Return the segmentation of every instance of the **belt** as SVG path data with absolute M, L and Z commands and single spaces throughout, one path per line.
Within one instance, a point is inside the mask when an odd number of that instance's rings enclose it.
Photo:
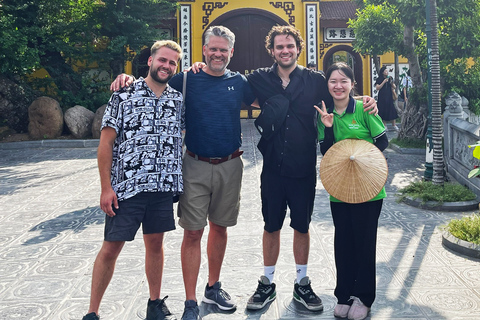
M 230 155 L 226 157 L 211 157 L 213 158 L 199 156 L 188 150 L 186 150 L 186 153 L 197 160 L 203 161 L 212 164 L 219 164 L 235 158 L 241 156 L 244 152 L 238 149 Z

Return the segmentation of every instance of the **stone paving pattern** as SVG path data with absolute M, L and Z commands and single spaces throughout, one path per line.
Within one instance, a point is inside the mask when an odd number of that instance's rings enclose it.
M 50 320 L 69 319 L 81 319 L 88 309 L 92 266 L 103 239 L 103 225 L 104 215 L 98 206 L 100 190 L 95 147 L 73 148 L 0 148 L 0 319 Z M 389 174 L 386 186 L 388 194 L 381 214 L 378 238 L 377 269 L 377 298 L 372 308 L 371 319 L 480 319 L 480 261 L 457 254 L 443 247 L 441 243 L 441 228 L 449 219 L 473 212 L 453 213 L 422 210 L 396 202 L 395 191 L 413 180 L 423 177 L 425 155 L 400 154 L 388 148 L 385 152 L 389 166 Z M 221 278 L 224 287 L 239 304 L 234 313 L 223 313 L 210 306 L 200 305 L 205 320 L 220 319 L 333 319 L 335 275 L 333 251 L 333 227 L 327 194 L 319 180 L 317 187 L 316 202 L 311 227 L 311 250 L 308 272 L 314 289 L 324 302 L 324 311 L 319 313 L 310 312 L 292 300 L 292 294 L 295 268 L 292 250 L 292 233 L 288 218 L 282 231 L 282 245 L 275 278 L 278 293 L 277 298 L 268 308 L 255 312 L 245 310 L 246 302 L 256 287 L 258 278 L 263 272 L 261 243 L 263 228 L 260 199 L 259 178 L 263 160 L 256 147 L 259 137 L 252 120 L 242 120 L 244 143 L 244 174 L 241 209 L 238 225 L 229 229 L 229 240 Z M 148 295 L 148 289 L 144 271 L 144 248 L 140 231 L 134 241 L 126 244 L 118 260 L 114 276 L 102 302 L 100 313 L 102 319 L 144 319 Z M 163 281 L 162 296 L 168 295 L 167 304 L 180 320 L 183 309 L 184 294 L 180 260 L 180 248 L 183 232 L 180 226 L 175 231 L 168 233 L 165 240 L 165 267 Z M 196 297 L 201 300 L 207 279 L 207 263 L 205 249 L 208 227 L 201 243 L 204 250 Z

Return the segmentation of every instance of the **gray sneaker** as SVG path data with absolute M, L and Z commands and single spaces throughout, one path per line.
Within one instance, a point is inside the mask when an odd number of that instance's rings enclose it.
M 101 318 L 94 312 L 92 312 L 88 314 L 83 317 L 82 320 L 98 320 Z
M 247 303 L 247 309 L 256 310 L 262 309 L 264 307 L 270 302 L 276 298 L 276 293 L 275 289 L 276 287 L 275 283 L 270 283 L 269 279 L 265 276 L 261 276 L 260 280 L 258 280 L 258 285 L 256 290 L 254 293 L 249 299 Z
M 185 307 L 181 320 L 200 320 L 202 319 L 200 315 L 199 314 L 199 308 L 196 301 L 192 300 L 188 300 L 186 301 L 185 302 Z
M 214 304 L 218 306 L 222 310 L 232 310 L 236 308 L 236 304 L 232 300 L 229 294 L 221 288 L 221 282 L 217 281 L 211 288 L 208 287 L 208 283 L 205 289 L 205 294 L 202 301 L 208 304 Z
M 171 313 L 166 305 L 165 300 L 169 297 L 167 296 L 166 296 L 162 299 L 158 299 L 153 301 L 149 299 L 147 305 L 146 320 L 177 320 L 177 318 L 172 314 Z
M 294 286 L 293 296 L 295 300 L 304 305 L 308 310 L 315 311 L 322 311 L 323 307 L 322 300 L 316 295 L 311 287 L 311 282 L 308 276 L 301 279 L 300 283 L 295 283 Z

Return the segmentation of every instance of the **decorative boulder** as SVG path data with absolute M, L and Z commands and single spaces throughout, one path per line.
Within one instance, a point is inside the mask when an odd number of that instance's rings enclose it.
M 107 105 L 105 104 L 100 107 L 99 107 L 95 113 L 92 125 L 92 137 L 95 139 L 99 139 L 100 137 L 100 130 L 103 117 L 105 110 Z
M 71 108 L 67 109 L 64 116 L 64 120 L 69 130 L 75 138 L 81 139 L 86 138 L 91 136 L 92 130 L 92 124 L 94 116 L 94 113 L 83 106 L 78 105 Z
M 54 99 L 44 96 L 38 98 L 32 102 L 28 109 L 29 122 L 28 129 L 29 134 L 32 139 L 48 139 L 57 138 L 62 135 L 64 123 L 62 110 L 58 102 Z

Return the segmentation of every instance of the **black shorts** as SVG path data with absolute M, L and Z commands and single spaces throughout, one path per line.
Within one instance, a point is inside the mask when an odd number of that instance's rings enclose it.
M 283 177 L 276 173 L 270 172 L 263 170 L 261 176 L 261 184 L 262 212 L 265 224 L 264 229 L 268 232 L 274 232 L 281 229 L 286 215 L 287 205 L 290 209 L 290 226 L 294 229 L 302 233 L 307 233 L 309 229 L 314 204 L 316 181 L 316 175 L 312 174 L 303 178 L 295 178 Z
M 173 212 L 173 193 L 169 192 L 142 192 L 133 197 L 119 202 L 119 208 L 114 210 L 116 215 L 113 217 L 106 216 L 105 220 L 104 241 L 132 241 L 135 237 L 136 233 L 141 225 L 144 234 L 148 234 L 161 233 L 175 229 L 175 224 Z

